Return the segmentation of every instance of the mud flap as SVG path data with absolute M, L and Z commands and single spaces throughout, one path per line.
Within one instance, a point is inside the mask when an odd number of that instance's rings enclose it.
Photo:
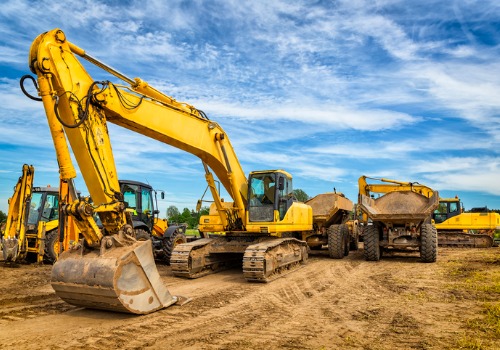
M 102 251 L 94 250 L 82 254 L 82 248 L 70 250 L 62 253 L 52 269 L 51 284 L 57 295 L 66 302 L 78 306 L 136 314 L 147 314 L 169 306 L 177 302 L 177 297 L 172 296 L 162 282 L 154 261 L 151 240 L 146 241 L 137 241 L 131 245 L 116 247 Z

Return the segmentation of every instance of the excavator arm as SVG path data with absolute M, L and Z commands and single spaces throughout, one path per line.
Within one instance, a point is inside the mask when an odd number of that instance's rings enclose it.
M 63 206 L 61 211 L 72 217 L 84 237 L 83 241 L 60 255 L 52 270 L 52 285 L 58 295 L 67 302 L 80 306 L 139 314 L 146 314 L 168 306 L 177 301 L 162 284 L 155 265 L 150 241 L 137 242 L 134 238 L 134 230 L 121 193 L 106 122 L 106 116 L 98 101 L 110 94 L 116 97 L 116 91 L 107 91 L 91 79 L 75 57 L 61 30 L 55 30 L 39 35 L 30 49 L 30 68 L 38 77 L 39 91 L 44 107 L 57 156 L 62 184 L 68 183 L 68 189 L 76 173 L 69 151 L 71 146 L 91 197 L 77 199 Z M 93 219 L 97 213 L 103 225 L 102 231 Z

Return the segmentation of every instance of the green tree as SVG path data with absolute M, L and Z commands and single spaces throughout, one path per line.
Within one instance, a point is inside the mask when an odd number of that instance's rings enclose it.
M 298 201 L 303 202 L 304 202 L 311 198 L 301 189 L 296 189 L 292 191 L 295 197 Z
M 7 217 L 7 213 L 6 215 L 3 211 L 0 210 L 0 223 L 4 222 L 5 220 L 6 222 Z
M 167 218 L 170 222 L 170 220 L 175 221 L 174 218 L 177 219 L 180 214 L 180 213 L 177 207 L 173 205 L 172 205 L 168 207 L 166 213 Z
M 203 207 L 200 209 L 199 216 L 205 215 L 208 215 L 209 213 L 209 207 Z

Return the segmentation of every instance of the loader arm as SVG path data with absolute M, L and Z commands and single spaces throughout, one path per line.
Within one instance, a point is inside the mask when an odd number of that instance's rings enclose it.
M 185 103 L 181 103 L 151 87 L 145 82 L 137 78 L 131 79 L 86 54 L 84 50 L 67 41 L 62 31 L 56 29 L 39 36 L 32 45 L 30 52 L 30 69 L 38 75 L 40 93 L 49 115 L 53 109 L 53 123 L 66 125 L 64 129 L 73 150 L 88 149 L 88 152 L 74 152 L 76 157 L 88 188 L 95 204 L 104 206 L 102 210 L 110 212 L 107 207 L 118 201 L 118 181 L 106 125 L 107 121 L 190 153 L 200 158 L 205 166 L 206 177 L 222 221 L 226 228 L 234 215 L 244 222 L 248 187 L 247 180 L 227 135 L 217 123 L 210 120 L 201 111 Z M 74 55 L 81 56 L 131 85 L 126 86 L 105 82 L 95 82 Z M 229 209 L 222 204 L 209 168 L 214 172 L 234 201 L 233 208 Z M 60 164 L 68 164 L 69 157 L 63 147 L 57 147 Z M 72 178 L 76 172 L 66 165 L 67 171 L 61 166 L 62 173 L 67 173 L 66 178 Z M 107 225 L 108 230 L 113 231 L 113 227 L 120 227 L 126 218 L 121 218 L 118 225 Z M 93 241 L 99 241 L 99 237 L 92 237 Z M 102 174 L 108 174 L 104 179 Z
M 26 245 L 26 230 L 31 196 L 33 188 L 34 171 L 34 167 L 24 164 L 22 170 L 22 174 L 19 178 L 14 190 L 13 196 L 9 200 L 9 206 L 6 224 L 2 239 L 2 245 L 3 257 L 5 261 L 15 261 L 19 258 L 23 259 L 26 252 L 26 246 L 23 250 L 23 245 Z

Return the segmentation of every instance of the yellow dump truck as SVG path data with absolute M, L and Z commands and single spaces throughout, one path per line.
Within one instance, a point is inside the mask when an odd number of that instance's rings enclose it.
M 317 195 L 305 202 L 307 205 L 311 206 L 313 215 L 313 232 L 304 235 L 303 239 L 312 250 L 320 249 L 327 244 L 328 246 L 329 257 L 339 259 L 348 255 L 350 250 L 358 250 L 358 221 L 350 219 L 354 206 L 353 202 L 347 198 L 342 193 L 330 192 Z
M 438 206 L 438 192 L 426 186 L 413 182 L 404 182 L 386 179 L 378 179 L 361 176 L 359 180 L 359 191 L 358 206 L 363 216 L 363 222 L 364 256 L 367 261 L 378 261 L 384 251 L 414 251 L 418 249 L 420 253 L 420 261 L 425 262 L 435 262 L 437 258 L 437 231 L 431 220 L 432 213 Z M 377 183 L 368 184 L 366 179 L 376 180 Z M 375 194 L 381 195 L 375 199 Z

